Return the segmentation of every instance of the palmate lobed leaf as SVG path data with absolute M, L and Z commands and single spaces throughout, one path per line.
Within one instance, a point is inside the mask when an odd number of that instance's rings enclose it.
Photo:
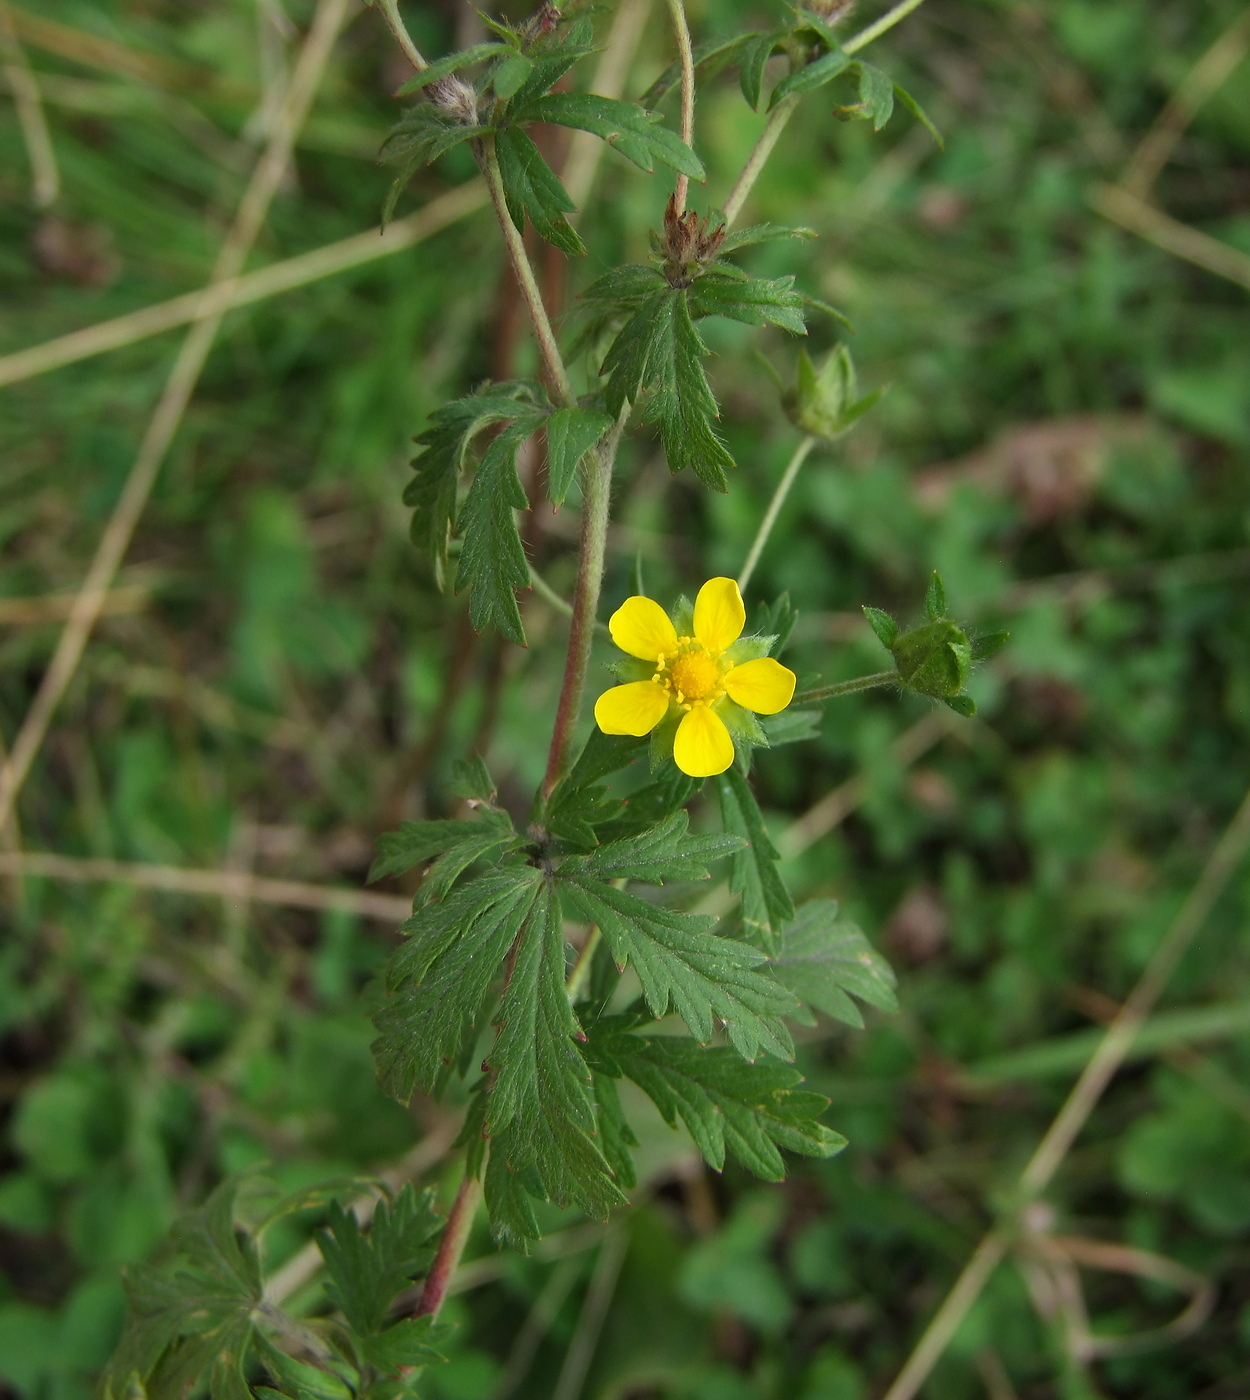
M 540 875 L 533 867 L 518 864 L 504 867 L 468 882 L 444 901 L 426 903 L 402 928 L 407 938 L 387 968 L 391 996 L 374 1018 L 379 1034 L 373 1046 L 381 1086 L 405 1103 L 416 1087 L 428 1093 L 436 1090 L 443 1066 L 457 1057 L 513 944 L 538 898 Z
M 500 431 L 485 450 L 458 517 L 457 530 L 464 537 L 456 580 L 456 592 L 468 587 L 470 620 L 478 633 L 493 625 L 507 639 L 523 647 L 526 643 L 515 591 L 529 586 L 530 575 L 514 512 L 529 506 L 517 472 L 517 452 L 533 428 L 528 422 L 514 423 Z
M 784 921 L 794 916 L 794 904 L 777 868 L 779 856 L 768 835 L 757 802 L 746 778 L 735 764 L 716 780 L 724 830 L 741 838 L 744 847 L 732 859 L 730 889 L 742 896 L 742 917 L 747 936 L 771 953 L 778 949 Z
M 652 1015 L 663 1017 L 672 1006 L 700 1042 L 707 1043 L 722 1024 L 733 1046 L 748 1060 L 766 1051 L 787 1059 L 793 1057 L 793 1043 L 782 1018 L 792 1013 L 797 1005 L 792 995 L 761 968 L 765 956 L 745 944 L 710 934 L 714 919 L 669 911 L 612 886 L 570 876 L 561 869 L 560 887 L 570 907 L 584 920 L 599 926 L 618 966 L 633 965 Z
M 817 1121 L 830 1104 L 825 1096 L 796 1088 L 803 1077 L 790 1066 L 773 1062 L 750 1063 L 728 1047 L 701 1047 L 681 1038 L 638 1034 L 634 1017 L 603 1018 L 591 1028 L 588 1052 L 597 1073 L 629 1078 L 646 1092 L 671 1127 L 681 1118 L 706 1161 L 718 1171 L 724 1167 L 727 1151 L 759 1177 L 777 1182 L 784 1179 L 785 1167 L 780 1148 L 815 1157 L 829 1157 L 844 1148 L 846 1139 Z
M 807 331 L 802 312 L 807 299 L 792 290 L 794 278 L 789 276 L 776 279 L 758 279 L 709 270 L 696 279 L 689 290 L 689 310 L 694 317 L 718 315 L 747 324 L 759 326 L 774 325 L 798 335 L 806 335 Z
M 895 977 L 891 968 L 855 924 L 841 917 L 835 900 L 819 899 L 804 903 L 784 929 L 779 952 L 769 962 L 776 976 L 804 1004 L 858 1028 L 863 1026 L 863 1017 L 851 997 L 856 997 L 884 1011 L 896 1011 Z
M 720 834 L 690 835 L 688 814 L 681 810 L 671 813 L 655 825 L 637 834 L 606 843 L 587 857 L 575 857 L 566 864 L 577 869 L 579 878 L 591 877 L 605 882 L 620 878 L 640 880 L 659 885 L 668 880 L 700 880 L 710 878 L 706 863 L 727 856 L 741 849 L 746 843 L 739 838 Z
M 702 162 L 678 136 L 659 123 L 660 118 L 635 104 L 592 94 L 557 92 L 524 99 L 520 94 L 509 107 L 507 117 L 510 123 L 539 121 L 587 131 L 603 139 L 644 171 L 652 172 L 656 160 L 700 182 L 707 177 Z
M 523 234 L 527 214 L 540 236 L 569 256 L 585 256 L 586 246 L 564 216 L 576 207 L 556 175 L 549 167 L 533 141 L 521 129 L 510 127 L 497 132 L 495 147 L 506 204 L 514 225 Z
M 379 854 L 370 867 L 367 879 L 372 882 L 389 875 L 403 874 L 434 857 L 439 857 L 422 887 L 423 897 L 442 897 L 462 872 L 475 860 L 490 854 L 513 840 L 515 833 L 507 814 L 494 808 L 482 807 L 479 820 L 404 821 L 397 831 L 382 834 L 378 839 Z
M 556 410 L 546 422 L 548 457 L 548 493 L 554 507 L 561 507 L 575 478 L 578 466 L 586 455 L 612 425 L 613 417 L 597 409 L 586 407 L 573 407 Z
M 434 1211 L 432 1192 L 419 1195 L 408 1184 L 393 1201 L 384 1200 L 377 1205 L 369 1230 L 363 1230 L 353 1213 L 334 1203 L 330 1207 L 328 1227 L 316 1236 L 330 1279 L 326 1292 L 359 1337 L 371 1337 L 385 1330 L 390 1304 L 397 1294 L 426 1269 L 434 1255 L 437 1238 L 446 1221 Z
M 486 1201 L 504 1234 L 537 1237 L 514 1198 L 516 1186 L 562 1206 L 573 1205 L 599 1219 L 626 1201 L 596 1140 L 597 1124 L 590 1071 L 574 1040 L 581 1032 L 565 991 L 565 947 L 560 902 L 551 881 L 543 881 L 517 945 L 510 977 L 497 1017 L 498 1036 L 485 1064 L 490 1090 L 486 1097 L 485 1130 L 490 1142 Z

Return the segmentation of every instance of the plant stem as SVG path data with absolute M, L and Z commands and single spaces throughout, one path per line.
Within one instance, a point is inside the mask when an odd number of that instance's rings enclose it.
M 465 1248 L 482 1191 L 480 1179 L 466 1174 L 462 1180 L 446 1224 L 436 1257 L 426 1278 L 421 1296 L 413 1315 L 419 1317 L 428 1315 L 437 1317 Z
M 725 204 L 724 210 L 727 227 L 735 222 L 747 198 L 798 103 L 798 97 L 793 96 L 784 99 L 773 109 Z
M 772 111 L 743 169 L 726 202 L 724 210 L 727 225 L 733 224 L 798 103 L 799 97 L 783 98 Z M 858 52 L 893 27 L 922 4 L 924 0 L 901 0 L 892 9 L 847 41 L 842 47 L 847 55 Z
M 378 9 L 399 46 L 418 73 L 426 69 L 428 64 L 410 36 L 398 9 L 398 0 L 374 0 Z
M 567 657 L 543 789 L 549 795 L 567 767 L 580 708 L 594 634 L 604 565 L 612 473 L 618 444 L 627 419 L 624 412 L 596 451 L 588 458 L 584 476 L 582 526 L 578 573 L 572 604 L 573 612 Z
M 520 232 L 516 229 L 506 205 L 497 157 L 492 142 L 474 141 L 474 152 L 485 179 L 516 277 L 529 312 L 540 354 L 549 383 L 562 407 L 576 406 L 576 399 Z
M 667 0 L 677 42 L 682 76 L 681 127 L 681 138 L 688 147 L 693 147 L 695 77 L 692 45 L 683 0 Z M 677 173 L 674 201 L 676 215 L 685 213 L 689 179 L 684 173 Z
M 845 53 L 854 54 L 862 49 L 892 28 L 921 5 L 925 0 L 901 0 L 893 8 L 851 38 L 842 46 Z
M 760 525 L 738 579 L 738 586 L 741 593 L 745 591 L 778 516 L 801 467 L 817 440 L 814 436 L 807 434 L 798 444 L 775 490 L 764 517 Z
M 589 974 L 593 957 L 602 936 L 598 925 L 591 925 L 588 935 L 566 980 L 566 993 L 571 1004 L 576 1001 Z
M 896 684 L 899 678 L 896 669 L 862 676 L 846 681 L 806 691 L 794 696 L 792 703 L 797 705 L 824 701 L 870 689 Z

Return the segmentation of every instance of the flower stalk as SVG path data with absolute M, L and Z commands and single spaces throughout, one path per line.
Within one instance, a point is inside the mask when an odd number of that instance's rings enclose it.
M 683 0 L 667 0 L 677 42 L 681 71 L 681 140 L 693 149 L 695 77 L 693 51 Z M 685 212 L 689 180 L 688 176 L 679 172 L 676 179 L 674 198 L 674 211 L 679 216 Z
M 891 670 L 866 675 L 842 682 L 812 689 L 795 695 L 793 703 L 797 706 L 805 704 L 826 701 L 862 691 L 898 684 L 900 679 L 897 670 Z

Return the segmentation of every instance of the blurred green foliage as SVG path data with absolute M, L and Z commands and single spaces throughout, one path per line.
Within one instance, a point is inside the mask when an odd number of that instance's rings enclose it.
M 553 1215 L 558 1249 L 497 1258 L 483 1237 L 477 1289 L 449 1305 L 452 1360 L 422 1381 L 433 1400 L 498 1397 L 530 1318 L 533 1353 L 509 1394 L 547 1397 L 586 1330 L 585 1296 L 611 1296 L 583 1391 L 587 1397 L 855 1400 L 880 1392 L 992 1216 L 1076 1072 L 1013 1077 L 1006 1056 L 1083 1030 L 1130 988 L 1245 788 L 1250 727 L 1250 354 L 1244 293 L 1113 229 L 1085 204 L 1090 181 L 1114 177 L 1183 74 L 1241 8 L 1231 0 L 931 0 L 880 48 L 945 133 L 944 152 L 902 114 L 877 135 L 809 98 L 753 195 L 752 219 L 813 226 L 817 242 L 750 255 L 760 277 L 804 264 L 799 283 L 847 311 L 862 390 L 891 389 L 850 436 L 809 459 L 760 565 L 751 602 L 790 590 L 800 679 L 843 680 L 883 665 L 861 603 L 912 616 L 930 570 L 941 568 L 955 616 L 1013 630 L 1012 647 L 971 677 L 980 716 L 906 765 L 889 748 L 928 708 L 878 691 L 836 702 L 815 741 L 759 757 L 757 782 L 776 835 L 852 774 L 867 784 L 858 809 L 788 862 L 799 896 L 834 896 L 899 966 L 901 1011 L 860 1031 L 824 1022 L 801 1046 L 800 1065 L 852 1145 L 833 1162 L 794 1162 L 788 1184 L 764 1189 L 732 1167 L 711 1180 L 658 1119 L 642 1144 L 650 1166 L 613 1279 L 608 1244 Z M 148 601 L 105 617 L 25 790 L 8 846 L 358 885 L 381 832 L 403 815 L 451 815 L 450 756 L 481 749 L 515 811 L 541 776 L 564 623 L 534 594 L 524 603 L 528 652 L 478 638 L 406 541 L 407 444 L 436 406 L 493 373 L 514 331 L 496 232 L 480 214 L 409 251 L 230 316 L 120 579 Z M 375 1086 L 368 1016 L 391 931 L 356 918 L 94 885 L 6 879 L 0 957 L 0 1378 L 27 1400 L 85 1397 L 121 1326 L 120 1266 L 147 1259 L 173 1219 L 228 1174 L 256 1166 L 283 1190 L 391 1166 L 459 1107 L 400 1109 Z M 232 0 L 55 0 L 40 16 L 203 73 L 203 85 L 138 81 L 33 45 L 66 188 L 57 212 L 79 257 L 54 257 L 28 204 L 25 156 L 11 103 L 0 97 L 0 353 L 199 286 L 257 146 L 257 103 L 286 46 L 272 15 L 305 22 L 312 6 Z M 1144 1400 L 1242 1395 L 1250 1357 L 1250 1048 L 1242 1031 L 1162 1044 L 1119 1076 L 1051 1193 L 1064 1229 L 1163 1253 L 1218 1281 L 1217 1309 L 1197 1339 L 1097 1367 L 1098 1394 Z M 0 603 L 75 589 L 173 354 L 165 336 L 5 389 L 0 400 Z M 739 566 L 795 437 L 766 378 L 742 354 L 744 327 L 707 326 L 725 434 L 741 466 L 724 498 L 670 477 L 655 448 L 622 458 L 606 598 L 625 596 L 639 564 L 660 598 Z M 360 15 L 342 40 L 256 262 L 313 248 L 374 224 L 388 178 L 372 164 L 401 78 L 374 15 Z M 1250 65 L 1243 64 L 1194 119 L 1157 189 L 1171 214 L 1249 251 Z M 990 1350 L 1028 1398 L 1086 1396 L 1010 1265 L 997 1274 L 935 1375 L 932 1394 L 982 1395 Z M 1177 1008 L 1250 1001 L 1249 876 L 1243 869 L 1172 983 Z M 610 156 L 582 233 L 615 256 L 643 257 L 664 193 Z M 10 742 L 56 639 L 54 623 L 0 621 L 0 730 Z M 700 96 L 698 142 L 710 169 L 738 167 L 761 123 L 723 79 Z M 1112 1274 L 1089 1274 L 1087 1296 L 1100 1328 L 1127 1333 L 1172 1316 L 1177 1295 Z M 528 521 L 530 556 L 557 590 L 572 586 L 572 511 Z M 766 5 L 709 0 L 690 9 L 704 35 L 769 21 Z M 270 1228 L 265 1267 L 278 1267 L 326 1217 L 312 1208 Z M 408 6 L 430 52 L 452 48 L 468 12 Z M 670 61 L 663 25 L 650 24 L 632 93 Z M 413 186 L 400 216 L 471 171 L 451 160 Z M 795 347 L 771 331 L 766 353 L 793 380 Z M 524 336 L 512 354 L 519 373 L 534 368 Z M 570 292 L 597 269 L 569 267 Z

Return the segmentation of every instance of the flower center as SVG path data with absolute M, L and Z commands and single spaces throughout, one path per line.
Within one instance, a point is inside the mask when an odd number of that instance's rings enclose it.
M 718 697 L 721 691 L 721 667 L 705 650 L 699 648 L 680 653 L 672 663 L 670 670 L 671 683 L 680 703 L 689 703 L 705 702 Z

